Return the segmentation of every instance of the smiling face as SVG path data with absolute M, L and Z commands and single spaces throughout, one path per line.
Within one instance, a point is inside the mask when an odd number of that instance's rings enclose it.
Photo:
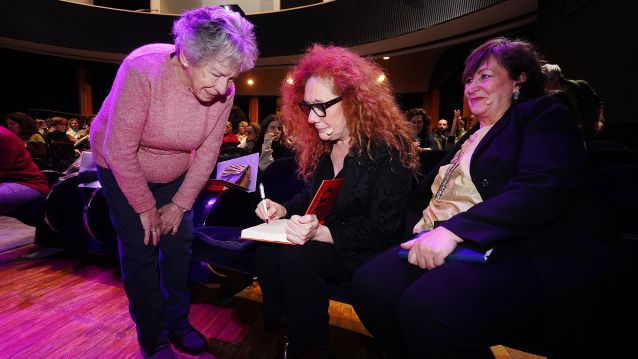
M 198 64 L 191 64 L 186 60 L 184 56 L 180 55 L 179 62 L 184 75 L 180 78 L 184 84 L 191 89 L 192 93 L 202 102 L 211 102 L 215 97 L 227 95 L 235 78 L 239 73 L 239 69 L 226 61 L 224 56 L 218 56 L 202 62 Z
M 470 110 L 482 126 L 492 124 L 499 120 L 512 104 L 512 94 L 518 87 L 517 81 L 511 78 L 507 70 L 502 66 L 498 62 L 494 57 L 490 57 L 482 64 L 481 64 L 471 78 L 466 79 L 465 84 L 465 95 L 467 99 Z
M 347 140 L 350 136 L 350 134 L 342 106 L 343 102 L 338 102 L 326 109 L 325 113 L 326 117 L 319 117 L 315 112 L 311 110 L 308 115 L 308 122 L 316 128 L 320 139 L 326 141 L 330 141 Z M 332 83 L 326 79 L 315 77 L 310 77 L 305 85 L 304 101 L 309 104 L 318 103 L 324 103 L 339 97 L 332 91 Z

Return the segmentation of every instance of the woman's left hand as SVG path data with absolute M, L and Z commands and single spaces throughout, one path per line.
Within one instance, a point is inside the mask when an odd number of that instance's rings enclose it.
M 159 209 L 159 213 L 162 221 L 161 227 L 161 231 L 162 235 L 166 235 L 170 232 L 173 236 L 176 234 L 180 224 L 183 217 L 183 213 L 175 203 L 170 202 Z
M 320 225 L 316 215 L 312 214 L 301 216 L 293 215 L 290 219 L 286 228 L 287 239 L 294 244 L 301 245 L 313 239 Z
M 445 259 L 456 247 L 458 243 L 462 242 L 462 239 L 452 232 L 443 227 L 439 227 L 435 229 L 422 234 L 418 237 L 406 242 L 402 243 L 401 247 L 405 249 L 409 249 L 408 262 L 412 264 L 417 265 L 421 268 L 430 270 L 445 263 Z

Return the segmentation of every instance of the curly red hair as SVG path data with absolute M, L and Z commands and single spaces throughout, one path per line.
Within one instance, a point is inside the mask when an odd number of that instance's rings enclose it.
M 377 78 L 385 72 L 370 59 L 366 59 L 342 47 L 314 44 L 309 48 L 296 66 L 290 70 L 281 85 L 282 103 L 282 120 L 288 140 L 295 151 L 300 175 L 306 180 L 314 171 L 322 154 L 330 152 L 332 144 L 320 139 L 314 126 L 308 124 L 307 117 L 297 105 L 304 99 L 305 85 L 310 76 L 330 80 L 333 92 L 342 97 L 342 106 L 352 141 L 351 150 L 358 154 L 365 152 L 371 157 L 371 146 L 381 143 L 386 144 L 388 151 L 398 150 L 402 165 L 417 174 L 419 167 L 418 154 L 407 123 L 395 100 L 393 91 L 388 81 L 379 82 Z

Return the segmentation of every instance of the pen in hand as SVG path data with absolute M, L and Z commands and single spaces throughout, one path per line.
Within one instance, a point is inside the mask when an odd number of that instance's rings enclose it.
M 260 196 L 262 201 L 263 210 L 265 211 L 267 217 L 266 218 L 266 223 L 269 223 L 268 209 L 265 201 L 266 197 L 265 196 L 265 190 L 262 182 L 259 185 Z

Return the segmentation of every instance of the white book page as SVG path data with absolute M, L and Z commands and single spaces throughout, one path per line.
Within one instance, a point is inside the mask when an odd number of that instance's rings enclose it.
M 289 219 L 277 219 L 279 220 L 274 220 L 269 223 L 263 223 L 259 225 L 243 229 L 240 236 L 243 239 L 271 242 L 287 244 L 293 244 L 286 239 L 286 234 L 285 229 Z

